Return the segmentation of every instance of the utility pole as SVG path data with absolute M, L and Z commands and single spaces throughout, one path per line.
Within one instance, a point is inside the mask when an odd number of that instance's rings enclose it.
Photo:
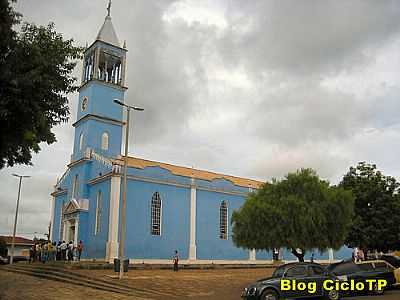
M 27 176 L 21 175 L 13 174 L 11 175 L 19 178 L 19 183 L 18 196 L 17 200 L 15 217 L 13 230 L 13 234 L 11 247 L 10 264 L 13 264 L 14 255 L 15 241 L 16 229 L 18 216 L 20 197 L 22 181 L 23 178 L 28 178 L 31 176 Z
M 128 156 L 129 134 L 130 112 L 131 109 L 138 111 L 142 111 L 145 109 L 137 107 L 128 105 L 117 99 L 114 99 L 114 102 L 122 106 L 127 108 L 127 116 L 126 127 L 125 140 L 124 163 L 123 185 L 122 190 L 122 200 L 121 219 L 121 223 L 119 245 L 119 264 L 120 262 L 119 271 L 119 279 L 123 279 L 124 270 L 123 266 L 124 256 L 124 248 L 126 232 L 126 202 L 127 180 L 127 168 L 128 168 L 127 164 Z

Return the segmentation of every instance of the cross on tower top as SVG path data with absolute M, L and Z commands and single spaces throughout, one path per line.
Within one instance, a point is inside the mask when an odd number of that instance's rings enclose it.
M 109 0 L 109 2 L 107 8 L 107 13 L 108 11 L 107 16 L 109 17 L 110 16 L 111 6 L 111 0 Z

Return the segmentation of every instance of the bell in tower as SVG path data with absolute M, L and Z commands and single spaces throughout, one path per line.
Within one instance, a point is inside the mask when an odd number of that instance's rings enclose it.
M 84 64 L 82 80 L 82 85 L 89 81 L 94 79 L 108 83 L 121 86 L 123 87 L 125 83 L 125 67 L 126 47 L 122 48 L 121 49 L 119 41 L 112 23 L 110 13 L 111 5 L 111 1 L 110 1 L 107 8 L 108 13 L 95 41 L 86 51 L 84 57 Z

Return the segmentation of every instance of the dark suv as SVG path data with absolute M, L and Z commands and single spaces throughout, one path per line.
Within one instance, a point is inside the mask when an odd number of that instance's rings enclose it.
M 334 289 L 326 292 L 323 288 L 323 281 L 329 279 L 334 281 L 338 279 L 322 266 L 316 263 L 289 263 L 279 267 L 273 272 L 272 277 L 259 280 L 245 288 L 242 294 L 242 298 L 249 300 L 274 300 L 290 298 L 290 299 L 307 298 L 314 298 L 319 297 L 331 300 L 338 300 L 340 297 L 339 293 Z M 281 282 L 283 279 L 287 283 L 291 281 L 292 285 L 290 289 L 287 288 L 281 289 Z

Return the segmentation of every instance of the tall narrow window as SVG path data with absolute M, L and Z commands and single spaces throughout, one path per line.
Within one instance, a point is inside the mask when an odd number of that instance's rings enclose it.
M 102 135 L 101 140 L 101 149 L 104 150 L 108 150 L 109 144 L 109 137 L 108 133 L 104 132 Z
M 79 150 L 82 151 L 83 145 L 84 136 L 83 133 L 81 133 L 79 139 Z
M 162 205 L 160 196 L 158 192 L 155 192 L 152 197 L 151 204 L 151 234 L 154 235 L 161 235 L 161 223 Z
M 79 177 L 77 173 L 74 178 L 72 190 L 72 198 L 77 199 L 78 197 L 78 193 Z
M 224 201 L 222 201 L 220 207 L 220 239 L 228 239 L 228 207 L 226 202 Z
M 96 203 L 96 211 L 95 228 L 95 234 L 97 234 L 100 232 L 101 226 L 102 205 L 102 194 L 100 190 L 99 190 L 97 194 Z

